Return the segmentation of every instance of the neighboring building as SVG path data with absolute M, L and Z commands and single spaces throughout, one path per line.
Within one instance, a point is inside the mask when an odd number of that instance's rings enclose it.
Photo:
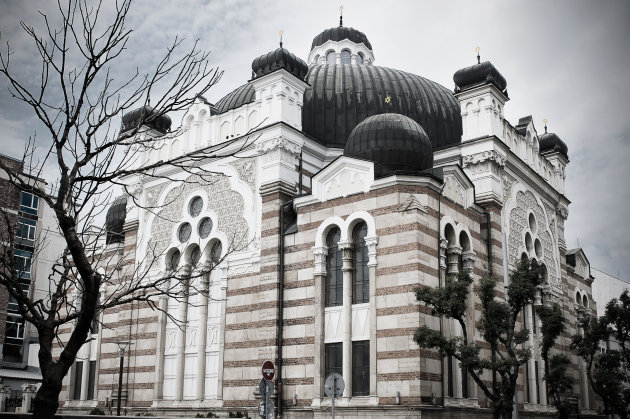
M 594 278 L 593 285 L 593 299 L 597 304 L 597 316 L 603 316 L 605 313 L 606 305 L 614 298 L 618 298 L 626 290 L 630 291 L 630 283 L 614 276 L 593 268 L 591 271 Z
M 420 324 L 439 328 L 439 318 L 415 300 L 413 288 L 422 284 L 438 287 L 445 275 L 468 269 L 475 278 L 488 274 L 507 280 L 508 273 L 523 256 L 535 258 L 546 267 L 547 282 L 537 301 L 558 301 L 566 312 L 567 330 L 557 348 L 567 348 L 570 335 L 577 332 L 577 314 L 584 309 L 574 303 L 576 291 L 592 302 L 590 266 L 582 251 L 568 252 L 563 234 L 569 206 L 564 184 L 569 148 L 555 133 L 539 132 L 529 115 L 513 125 L 503 117 L 508 96 L 506 78 L 488 61 L 455 72 L 455 92 L 417 75 L 374 65 L 375 53 L 365 34 L 340 25 L 315 36 L 306 63 L 281 47 L 252 61 L 253 78 L 213 105 L 200 97 L 184 115 L 181 135 L 169 135 L 170 118 L 161 116 L 137 135 L 156 139 L 150 152 L 134 147 L 142 165 L 205 148 L 225 154 L 238 151 L 238 157 L 209 158 L 197 164 L 204 177 L 164 167 L 157 178 L 133 177 L 125 179 L 134 198 L 117 200 L 108 214 L 108 236 L 102 268 L 121 280 L 145 269 L 154 278 L 178 267 L 189 272 L 199 263 L 211 263 L 227 255 L 210 276 L 207 292 L 197 292 L 203 283 L 194 283 L 187 302 L 163 299 L 156 303 L 171 316 L 186 321 L 181 329 L 163 312 L 153 311 L 143 302 L 102 313 L 103 326 L 83 349 L 62 391 L 64 411 L 85 411 L 94 406 L 110 406 L 117 393 L 119 355 L 116 340 L 132 341 L 125 358 L 123 400 L 130 413 L 179 414 L 257 410 L 262 361 L 271 360 L 279 367 L 275 378 L 282 417 L 325 417 L 332 401 L 324 395 L 324 378 L 331 372 L 341 372 L 347 384 L 342 398 L 336 402 L 338 417 L 405 417 L 436 412 L 434 405 L 468 409 L 473 416 L 489 404 L 484 395 L 451 359 L 442 364 L 438 352 L 419 350 L 411 336 Z M 522 322 L 530 329 L 534 356 L 519 376 L 518 404 L 524 415 L 549 411 L 538 345 L 540 322 L 526 306 Z M 590 412 L 593 395 L 578 385 L 575 390 L 581 412 Z M 149 109 L 143 107 L 124 116 L 122 131 L 133 128 Z M 578 383 L 583 375 L 576 356 L 570 353 L 570 373 Z M 453 322 L 444 322 L 444 333 L 451 337 L 461 333 Z M 471 327 L 478 312 L 472 299 L 469 310 Z
M 48 279 L 54 263 L 59 255 L 56 251 L 63 248 L 63 240 L 57 229 L 54 213 L 36 196 L 29 192 L 21 191 L 9 182 L 7 174 L 0 170 L 0 204 L 3 215 L 0 224 L 0 236 L 4 246 L 11 240 L 10 235 L 15 244 L 14 252 L 19 276 L 22 282 L 24 292 L 36 299 L 42 298 L 48 294 Z M 42 380 L 37 355 L 39 349 L 37 331 L 33 326 L 25 322 L 18 310 L 17 304 L 4 287 L 0 287 L 0 345 L 1 349 L 0 368 L 0 400 L 8 395 L 11 400 L 7 403 L 1 400 L 0 406 L 4 406 L 6 410 L 10 410 L 21 401 L 22 386 L 26 384 L 35 384 Z M 0 160 L 16 174 L 26 175 L 22 162 L 8 156 L 0 155 Z

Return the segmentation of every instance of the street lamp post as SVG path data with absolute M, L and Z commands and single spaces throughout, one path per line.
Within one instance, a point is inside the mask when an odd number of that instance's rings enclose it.
M 119 347 L 120 351 L 120 355 L 119 376 L 118 382 L 117 405 L 117 416 L 120 416 L 121 412 L 121 405 L 122 383 L 123 372 L 124 360 L 124 355 L 126 347 L 130 345 L 130 342 L 126 341 L 115 342 Z

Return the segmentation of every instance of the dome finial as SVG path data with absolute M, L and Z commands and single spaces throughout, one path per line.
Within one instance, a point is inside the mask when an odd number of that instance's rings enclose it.
M 281 49 L 283 47 L 283 43 L 282 38 L 283 40 L 283 35 L 284 31 L 282 30 L 279 31 L 280 38 L 280 42 L 279 43 Z
M 544 119 L 543 120 L 545 132 L 546 134 L 547 132 L 547 124 L 548 120 L 546 118 Z
M 480 53 L 479 55 L 480 48 L 478 45 L 475 49 L 475 50 L 477 53 L 477 59 L 479 65 L 480 63 Z
M 343 6 L 342 5 L 339 7 L 340 15 L 339 26 L 342 27 L 343 25 L 343 18 L 342 14 L 343 10 Z

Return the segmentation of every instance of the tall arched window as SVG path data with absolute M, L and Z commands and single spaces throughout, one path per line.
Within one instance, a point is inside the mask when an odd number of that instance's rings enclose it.
M 343 290 L 342 261 L 342 253 L 338 246 L 340 238 L 340 228 L 335 228 L 328 233 L 327 240 L 328 251 L 327 260 L 327 272 L 325 294 L 325 307 L 338 306 L 343 305 Z
M 352 236 L 354 248 L 353 255 L 353 281 L 352 304 L 357 304 L 369 302 L 369 270 L 367 264 L 369 259 L 367 246 L 365 240 L 367 233 L 367 224 L 363 222 L 356 225 L 353 231 L 353 236 Z
M 329 51 L 326 55 L 326 64 L 330 64 L 332 65 L 336 64 L 336 55 L 335 51 Z
M 341 51 L 341 64 L 351 64 L 351 53 L 349 50 L 345 49 Z

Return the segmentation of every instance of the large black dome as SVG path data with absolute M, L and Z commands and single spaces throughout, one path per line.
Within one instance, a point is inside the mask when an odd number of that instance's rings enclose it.
M 354 128 L 350 134 L 344 149 L 344 156 L 355 157 L 375 162 L 375 177 L 382 177 L 397 173 L 402 174 L 414 174 L 433 167 L 433 154 L 430 140 L 424 130 L 417 122 L 403 115 L 392 113 L 387 113 L 368 117 Z
M 347 39 L 357 44 L 362 43 L 371 51 L 372 47 L 365 34 L 353 28 L 349 27 L 338 26 L 333 28 L 327 29 L 316 36 L 313 40 L 311 50 L 318 46 L 322 45 L 326 42 L 330 40 L 338 42 L 342 40 Z
M 462 130 L 461 112 L 459 103 L 448 89 L 430 80 L 403 71 L 369 65 L 333 65 L 324 64 L 311 66 L 305 80 L 310 86 L 305 90 L 302 114 L 302 130 L 327 147 L 343 148 L 350 133 L 360 122 L 370 116 L 387 113 L 396 113 L 404 115 L 412 119 L 422 126 L 429 137 L 434 150 L 461 143 Z M 391 100 L 386 103 L 387 96 Z

